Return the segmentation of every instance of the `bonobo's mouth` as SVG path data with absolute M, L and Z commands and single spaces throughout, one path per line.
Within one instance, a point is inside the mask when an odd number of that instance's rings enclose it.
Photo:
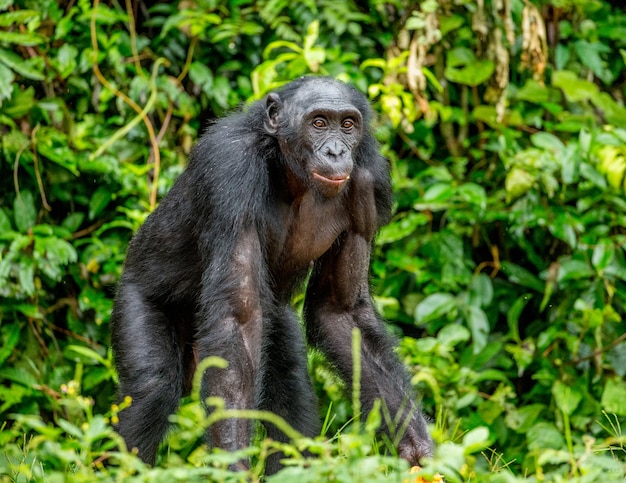
M 349 180 L 350 176 L 348 175 L 340 175 L 329 177 L 324 176 L 316 172 L 313 172 L 313 177 L 317 180 L 323 183 L 337 188 L 343 185 L 347 181 Z

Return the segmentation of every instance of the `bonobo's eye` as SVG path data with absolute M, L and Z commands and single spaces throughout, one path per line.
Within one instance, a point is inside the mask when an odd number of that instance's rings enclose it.
M 312 124 L 315 128 L 322 129 L 327 127 L 327 123 L 325 119 L 320 117 L 318 117 L 313 120 Z
M 355 126 L 355 122 L 354 121 L 352 118 L 347 118 L 343 120 L 342 124 L 342 128 L 345 130 L 350 130 Z

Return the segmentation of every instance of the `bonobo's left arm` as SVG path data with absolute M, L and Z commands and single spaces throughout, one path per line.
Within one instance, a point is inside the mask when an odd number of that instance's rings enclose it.
M 378 225 L 374 192 L 374 178 L 367 171 L 361 170 L 351 179 L 352 228 L 343 234 L 331 248 L 316 262 L 308 285 L 304 310 L 307 334 L 310 343 L 324 352 L 350 388 L 353 382 L 353 368 L 351 348 L 352 330 L 356 327 L 361 331 L 361 404 L 365 415 L 369 412 L 377 399 L 381 399 L 391 415 L 398 423 L 396 428 L 387 428 L 392 440 L 400 440 L 398 447 L 399 455 L 415 465 L 421 457 L 432 455 L 432 445 L 423 416 L 416 405 L 414 394 L 408 374 L 394 351 L 394 341 L 375 312 L 369 290 L 369 266 L 372 241 Z M 406 427 L 401 437 L 397 433 Z

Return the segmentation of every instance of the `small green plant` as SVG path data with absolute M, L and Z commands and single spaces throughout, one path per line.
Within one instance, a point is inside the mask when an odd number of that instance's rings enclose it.
M 250 472 L 235 474 L 225 468 L 242 455 L 218 454 L 201 445 L 203 415 L 200 402 L 189 398 L 174 417 L 174 427 L 156 468 L 148 468 L 124 448 L 110 425 L 116 384 L 107 334 L 111 302 L 130 238 L 184 167 L 191 146 L 207 121 L 293 77 L 314 73 L 340 77 L 369 94 L 379 115 L 376 134 L 391 165 L 396 201 L 394 219 L 379 233 L 370 280 L 381 312 L 402 340 L 400 354 L 410 367 L 439 447 L 434 459 L 424 464 L 424 476 L 442 472 L 447 481 L 623 481 L 625 477 L 626 369 L 626 275 L 625 238 L 626 112 L 623 99 L 626 82 L 626 14 L 610 1 L 399 2 L 274 1 L 238 2 L 211 0 L 160 3 L 148 8 L 145 2 L 0 0 L 0 481 L 64 481 L 259 480 L 264 459 L 278 449 L 287 455 L 287 467 L 273 480 L 410 481 L 407 464 L 383 453 L 384 443 L 374 437 L 378 411 L 354 425 L 357 407 L 320 356 L 311 353 L 312 373 L 327 420 L 325 437 L 285 446 L 262 438 L 244 453 L 254 463 Z

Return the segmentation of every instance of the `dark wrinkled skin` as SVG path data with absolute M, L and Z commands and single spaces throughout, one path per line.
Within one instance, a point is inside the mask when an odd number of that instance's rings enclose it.
M 326 78 L 301 78 L 253 105 L 245 112 L 233 114 L 213 124 L 194 147 L 186 170 L 131 242 L 115 302 L 111 324 L 113 349 L 120 382 L 119 397 L 132 396 L 132 405 L 120 413 L 119 432 L 144 461 L 154 464 L 157 448 L 167 428 L 168 415 L 175 412 L 181 396 L 188 392 L 197 361 L 216 355 L 228 361 L 227 369 L 210 368 L 203 376 L 202 397 L 222 397 L 228 408 L 259 408 L 277 413 L 304 435 L 316 436 L 320 429 L 317 402 L 307 373 L 306 341 L 289 302 L 309 274 L 304 311 L 307 343 L 323 351 L 350 388 L 353 374 L 351 346 L 352 328 L 359 328 L 362 335 L 361 387 L 362 409 L 366 415 L 377 399 L 382 399 L 391 414 L 410 421 L 399 442 L 398 453 L 412 464 L 432 453 L 432 444 L 406 372 L 394 352 L 394 343 L 374 309 L 367 284 L 371 247 L 376 231 L 389 220 L 392 200 L 388 165 L 370 131 L 372 113 L 365 97 L 349 86 Z M 208 443 L 230 451 L 250 444 L 251 422 L 232 418 L 209 427 Z M 268 436 L 285 441 L 284 435 L 268 423 Z M 269 474 L 281 468 L 277 456 L 267 462 Z

